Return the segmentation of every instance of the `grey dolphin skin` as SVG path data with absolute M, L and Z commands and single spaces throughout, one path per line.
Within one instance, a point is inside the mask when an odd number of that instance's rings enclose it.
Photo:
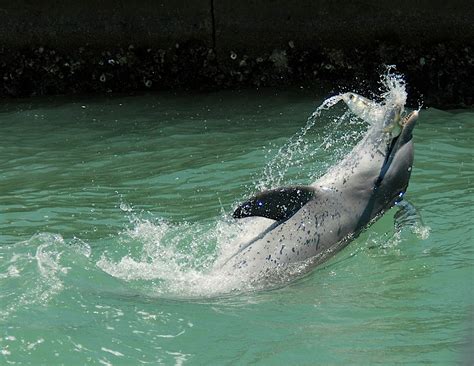
M 342 99 L 355 114 L 364 119 L 370 114 L 378 118 L 377 123 L 372 123 L 364 137 L 345 158 L 314 183 L 308 186 L 284 187 L 261 192 L 238 206 L 233 215 L 237 220 L 256 220 L 264 224 L 258 234 L 241 245 L 239 250 L 223 264 L 223 268 L 231 271 L 240 270 L 247 271 L 256 277 L 270 277 L 277 273 L 285 272 L 290 268 L 305 268 L 303 272 L 322 262 L 344 247 L 366 227 L 373 222 L 402 198 L 408 186 L 414 157 L 412 134 L 418 115 L 417 110 L 402 118 L 403 105 L 385 105 L 381 108 L 371 101 L 353 93 L 342 94 Z

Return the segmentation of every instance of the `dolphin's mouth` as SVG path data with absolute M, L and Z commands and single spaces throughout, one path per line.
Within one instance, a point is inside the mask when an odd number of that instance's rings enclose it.
M 387 150 L 384 166 L 390 158 L 402 145 L 408 143 L 412 138 L 412 133 L 414 126 L 416 120 L 418 115 L 418 111 L 414 111 L 409 114 L 403 117 L 399 114 L 395 115 L 393 121 L 390 125 L 385 128 L 384 132 L 389 133 L 392 138 Z
M 395 112 L 393 118 L 393 122 L 384 129 L 384 132 L 390 133 L 393 138 L 396 139 L 400 135 L 403 130 L 414 116 L 414 111 L 409 114 L 403 117 L 401 112 L 400 114 L 400 109 L 395 109 Z
M 412 139 L 412 133 L 416 123 L 416 121 L 418 117 L 418 110 L 414 110 L 406 116 L 405 117 L 400 119 L 398 123 L 400 127 L 400 131 L 396 137 L 396 140 L 399 141 L 399 145 L 404 144 L 408 142 Z

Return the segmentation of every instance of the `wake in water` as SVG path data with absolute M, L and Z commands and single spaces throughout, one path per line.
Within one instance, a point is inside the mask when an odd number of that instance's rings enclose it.
M 272 224 L 272 220 L 260 218 L 234 220 L 224 213 L 214 221 L 203 223 L 171 223 L 161 219 L 150 219 L 137 214 L 131 206 L 122 201 L 119 207 L 130 220 L 130 227 L 110 239 L 114 242 L 106 249 L 97 248 L 79 239 L 65 240 L 58 234 L 40 234 L 19 245 L 32 249 L 20 256 L 3 254 L 10 257 L 9 263 L 1 266 L 0 281 L 8 280 L 12 290 L 7 289 L 2 296 L 8 299 L 8 304 L 1 312 L 6 317 L 15 307 L 46 302 L 72 284 L 68 282 L 68 273 L 72 271 L 80 272 L 86 278 L 98 278 L 98 283 L 113 283 L 113 288 L 121 288 L 120 284 L 141 295 L 167 297 L 206 297 L 258 289 L 268 286 L 268 281 L 255 281 L 242 273 L 230 275 L 221 270 L 221 266 L 244 245 Z M 328 168 L 329 163 L 321 169 L 314 169 L 314 164 L 307 164 L 329 149 L 334 156 L 340 157 L 350 144 L 362 136 L 363 131 L 350 131 L 341 135 L 339 129 L 340 125 L 351 124 L 357 128 L 371 124 L 380 123 L 387 106 L 395 104 L 404 106 L 406 99 L 404 80 L 390 69 L 382 78 L 383 91 L 380 96 L 380 103 L 361 97 L 356 100 L 350 99 L 348 93 L 336 95 L 325 100 L 308 119 L 304 127 L 280 147 L 264 168 L 263 174 L 255 179 L 254 192 L 290 183 L 289 171 L 294 167 L 304 173 L 298 177 L 302 180 L 313 180 Z M 308 133 L 323 120 L 328 121 L 324 114 L 336 111 L 336 115 L 330 117 L 324 139 L 309 142 Z M 20 298 L 14 296 L 14 280 L 21 275 L 32 282 L 31 291 L 22 294 Z M 280 285 L 291 281 L 302 272 L 305 262 L 299 267 L 288 269 L 278 280 Z M 349 106 L 349 110 L 337 110 L 336 106 L 342 100 Z M 4 252 L 15 253 L 15 248 L 4 248 Z M 312 167 L 309 171 L 305 170 L 306 165 Z M 332 151 L 336 147 L 342 150 Z

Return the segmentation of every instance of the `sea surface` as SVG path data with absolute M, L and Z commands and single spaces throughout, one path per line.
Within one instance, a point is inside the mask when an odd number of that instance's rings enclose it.
M 390 210 L 341 252 L 306 275 L 276 287 L 253 287 L 236 277 L 230 282 L 213 270 L 213 264 L 227 254 L 233 233 L 230 215 L 237 204 L 261 188 L 310 183 L 349 151 L 367 127 L 361 122 L 338 118 L 344 111 L 340 105 L 322 113 L 303 135 L 300 130 L 327 95 L 301 89 L 288 91 L 265 90 L 204 93 L 167 93 L 138 96 L 91 97 L 9 100 L 0 102 L 0 365 L 270 365 L 467 364 L 473 361 L 474 264 L 473 163 L 474 113 L 472 109 L 449 111 L 422 108 L 415 134 L 415 164 L 406 198 L 417 210 L 417 221 L 394 224 L 396 208 Z

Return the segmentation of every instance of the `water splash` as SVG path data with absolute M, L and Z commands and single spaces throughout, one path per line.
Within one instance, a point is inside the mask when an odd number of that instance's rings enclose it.
M 381 93 L 381 97 L 384 102 L 384 104 L 389 106 L 398 105 L 404 107 L 406 103 L 407 99 L 406 83 L 402 74 L 396 73 L 396 65 L 387 65 L 385 73 L 381 75 L 380 81 L 381 87 L 378 89 Z
M 203 297 L 232 292 L 253 289 L 252 285 L 243 279 L 221 272 L 216 265 L 220 259 L 230 256 L 236 249 L 233 245 L 237 237 L 242 233 L 243 227 L 241 223 L 231 223 L 229 219 L 222 218 L 216 222 L 206 223 L 179 223 L 175 224 L 161 220 L 153 222 L 146 219 L 135 219 L 132 227 L 120 234 L 120 242 L 129 248 L 128 253 L 115 260 L 110 253 L 104 252 L 96 263 L 99 268 L 110 275 L 125 281 L 132 287 L 151 296 L 193 297 L 197 296 Z
M 261 190 L 274 188 L 282 184 L 290 167 L 295 166 L 302 165 L 302 157 L 307 155 L 309 146 L 305 141 L 305 137 L 318 121 L 323 111 L 329 110 L 342 100 L 342 94 L 328 98 L 323 101 L 321 105 L 315 110 L 307 120 L 304 127 L 287 141 L 284 145 L 280 147 L 275 155 L 266 165 L 262 176 L 256 184 L 256 189 Z M 331 138 L 330 134 L 320 145 L 319 147 L 312 151 L 310 156 L 313 157 L 318 148 L 326 146 Z M 333 120 L 336 129 L 347 115 L 337 117 Z
M 63 250 L 65 242 L 60 234 L 40 233 L 27 240 L 8 246 L 2 247 L 1 257 L 8 259 L 0 267 L 0 283 L 2 287 L 2 293 L 1 297 L 3 306 L 0 310 L 0 315 L 7 316 L 26 306 L 46 304 L 64 290 L 63 278 L 68 274 L 68 267 L 62 263 Z M 19 287 L 26 290 L 20 292 L 16 291 Z M 6 264 L 6 271 L 2 270 Z

